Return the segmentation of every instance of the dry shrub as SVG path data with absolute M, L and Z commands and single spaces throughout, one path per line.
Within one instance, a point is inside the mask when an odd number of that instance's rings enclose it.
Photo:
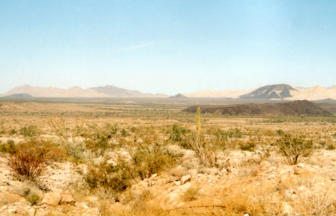
M 133 168 L 135 175 L 140 177 L 142 179 L 148 178 L 154 174 L 159 174 L 163 171 L 167 169 L 176 165 L 179 159 L 183 155 L 173 153 L 161 146 L 157 144 L 153 146 L 140 145 L 137 149 L 132 155 L 132 162 Z
M 11 169 L 17 176 L 21 180 L 27 179 L 33 181 L 37 179 L 44 172 L 45 168 L 45 162 L 49 160 L 49 161 L 54 160 L 61 160 L 64 156 L 64 152 L 60 149 L 54 148 L 50 143 L 42 141 L 34 140 L 29 140 L 31 141 L 24 142 L 17 145 L 16 148 L 17 149 L 15 153 L 10 155 L 7 159 L 8 165 Z
M 237 182 L 236 184 L 232 185 L 228 190 L 224 190 L 224 196 L 222 201 L 222 205 L 226 207 L 227 214 L 234 214 L 241 213 L 239 214 L 247 213 L 251 215 L 277 215 L 282 212 L 281 203 L 273 202 L 273 196 L 277 194 L 276 187 L 270 183 L 262 182 L 257 185 L 253 185 L 246 183 L 241 183 Z
M 335 184 L 331 182 L 324 179 L 319 178 L 315 178 L 302 185 L 303 189 L 298 193 L 298 198 L 294 201 L 297 212 L 298 213 L 306 215 L 316 215 L 320 216 L 325 215 L 333 215 L 336 210 L 336 196 L 334 192 L 336 188 Z
M 283 137 L 275 142 L 275 145 L 279 147 L 280 152 L 285 156 L 287 161 L 290 165 L 294 165 L 304 161 L 303 157 L 307 157 L 312 153 L 313 149 L 313 144 L 312 140 L 305 140 L 303 136 L 300 136 L 296 138 L 293 138 L 289 135 L 284 135 Z
M 131 186 L 131 182 L 132 178 L 131 172 L 123 165 L 125 163 L 120 163 L 116 166 L 109 164 L 106 161 L 96 166 L 89 167 L 89 171 L 84 177 L 85 181 L 92 190 L 96 189 L 103 188 L 108 192 L 118 195 L 119 193 L 124 191 Z
M 199 188 L 193 187 L 188 188 L 182 195 L 181 198 L 184 202 L 188 202 L 196 200 L 198 195 L 199 195 Z

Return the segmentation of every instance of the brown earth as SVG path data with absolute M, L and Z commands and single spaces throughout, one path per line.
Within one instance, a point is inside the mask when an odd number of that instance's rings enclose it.
M 192 106 L 187 108 L 182 111 L 185 112 L 196 112 L 197 108 L 200 107 L 202 113 L 222 114 L 235 115 L 296 115 L 300 114 L 307 115 L 332 115 L 332 113 L 324 109 L 318 105 L 314 103 L 304 100 L 302 101 L 299 101 L 280 103 L 252 104 L 254 103 L 223 106 L 205 106 L 207 105 L 199 106 Z

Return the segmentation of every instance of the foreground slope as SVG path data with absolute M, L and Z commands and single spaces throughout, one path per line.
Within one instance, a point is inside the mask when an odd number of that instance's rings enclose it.
M 248 104 L 243 104 L 227 106 L 195 106 L 189 107 L 183 110 L 183 112 L 196 112 L 197 108 L 200 107 L 202 113 L 222 114 L 235 115 L 295 115 L 299 114 L 310 115 L 331 115 L 333 114 L 322 108 L 318 105 L 308 101 L 304 100 L 305 101 L 298 101 L 282 103 L 253 104 L 252 103 Z

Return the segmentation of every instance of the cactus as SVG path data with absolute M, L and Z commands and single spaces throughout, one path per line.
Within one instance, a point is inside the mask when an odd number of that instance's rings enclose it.
M 197 135 L 197 139 L 198 145 L 200 145 L 201 139 L 201 119 L 200 112 L 200 108 L 199 106 L 197 110 L 196 121 L 196 125 Z

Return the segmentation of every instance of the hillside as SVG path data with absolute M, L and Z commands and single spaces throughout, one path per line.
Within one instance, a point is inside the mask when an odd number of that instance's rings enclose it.
M 250 93 L 240 96 L 240 98 L 245 99 L 280 99 L 289 98 L 293 96 L 292 92 L 297 92 L 299 91 L 290 86 L 285 84 L 281 84 L 279 85 L 270 85 L 258 88 Z
M 308 115 L 332 115 L 332 113 L 327 111 L 316 104 L 305 100 L 303 101 L 298 101 L 282 103 L 277 103 L 255 104 L 251 103 L 247 104 L 242 104 L 226 106 L 195 106 L 189 107 L 183 110 L 183 112 L 196 112 L 197 108 L 200 107 L 202 113 L 207 113 L 229 115 L 297 115 L 301 114 Z

